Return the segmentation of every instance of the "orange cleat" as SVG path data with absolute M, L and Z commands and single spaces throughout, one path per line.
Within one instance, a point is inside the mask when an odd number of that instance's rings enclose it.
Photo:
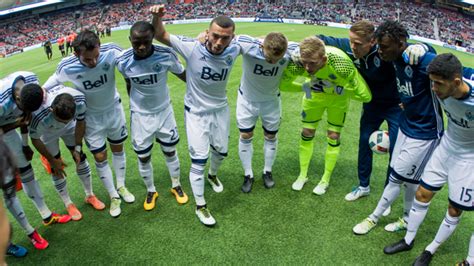
M 29 235 L 29 237 L 34 247 L 39 250 L 43 250 L 47 248 L 49 245 L 48 241 L 43 238 L 35 229 L 33 233 Z
M 45 169 L 45 170 L 48 174 L 52 174 L 52 171 L 51 166 L 48 160 L 42 155 L 41 154 L 40 159 L 42 164 Z
M 86 203 L 92 205 L 93 208 L 97 210 L 104 210 L 105 208 L 105 204 L 98 199 L 95 195 L 93 195 L 86 197 L 85 200 Z
M 78 221 L 82 219 L 82 215 L 81 213 L 73 203 L 72 203 L 67 206 L 67 211 L 69 215 L 70 217 L 71 215 L 72 220 L 77 221 Z
M 43 220 L 43 224 L 46 226 L 47 226 L 58 223 L 61 224 L 63 224 L 68 222 L 71 220 L 71 216 L 69 215 L 61 215 L 56 213 L 52 213 L 52 215 L 50 216 L 48 221 Z

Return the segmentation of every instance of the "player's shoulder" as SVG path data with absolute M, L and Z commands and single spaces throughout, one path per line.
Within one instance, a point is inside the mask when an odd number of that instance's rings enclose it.
M 36 129 L 44 119 L 46 117 L 50 114 L 50 104 L 51 103 L 47 102 L 41 105 L 39 109 L 32 113 L 32 116 L 31 121 L 29 127 L 33 129 Z
M 184 43 L 198 43 L 197 39 L 182 35 L 178 35 L 170 34 L 170 38 L 174 38 Z
M 116 51 L 121 52 L 122 50 L 122 48 L 118 45 L 114 43 L 105 43 L 100 45 L 100 52 Z
M 262 45 L 262 40 L 253 37 L 248 35 L 237 35 L 234 39 L 234 41 L 240 44 L 257 45 Z
M 120 54 L 118 55 L 116 60 L 118 64 L 124 63 L 132 58 L 133 58 L 133 48 L 129 48 L 120 52 Z
M 354 65 L 352 61 L 347 54 L 342 51 L 341 49 L 334 47 L 330 46 L 326 46 L 326 54 L 328 59 L 328 63 L 341 77 L 346 78 L 347 78 L 356 70 Z
M 72 55 L 67 57 L 63 59 L 62 59 L 58 65 L 56 72 L 59 73 L 60 73 L 66 69 L 74 65 L 79 63 L 79 58 L 74 55 Z

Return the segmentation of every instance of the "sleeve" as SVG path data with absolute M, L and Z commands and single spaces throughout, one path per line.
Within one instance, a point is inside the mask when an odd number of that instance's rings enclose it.
M 25 81 L 25 84 L 29 84 L 31 83 L 35 84 L 39 84 L 39 80 L 36 74 L 35 74 L 31 72 L 23 72 L 22 75 Z
M 352 78 L 349 82 L 348 87 L 354 88 L 353 90 L 348 92 L 354 100 L 355 100 L 366 103 L 371 101 L 372 99 L 372 95 L 369 87 L 364 79 L 360 74 L 354 66 L 354 74 Z
M 47 81 L 43 84 L 43 88 L 47 90 L 48 91 L 53 88 L 57 86 L 62 84 L 65 81 L 61 74 L 56 71 L 53 75 L 49 77 Z
M 189 59 L 195 46 L 197 42 L 195 39 L 193 39 L 183 36 L 181 36 L 170 34 L 170 41 L 173 48 L 176 52 L 177 52 L 187 60 Z
M 333 46 L 338 48 L 344 51 L 350 51 L 350 44 L 349 39 L 345 38 L 338 38 L 322 35 L 317 35 L 317 37 L 321 39 L 324 43 L 326 45 Z
M 237 43 L 241 50 L 241 54 L 248 54 L 256 45 L 259 46 L 261 45 L 261 42 L 257 39 L 247 35 L 239 35 L 235 38 L 235 42 Z
M 179 74 L 183 73 L 185 69 L 183 65 L 181 63 L 177 55 L 174 51 L 170 51 L 170 58 L 171 64 L 169 69 L 172 73 Z
M 75 104 L 76 102 L 76 115 L 75 113 L 76 119 L 77 121 L 81 121 L 85 119 L 85 114 L 87 109 L 86 100 L 85 96 L 83 95 L 76 95 L 78 96 L 74 96 Z
M 333 68 L 341 79 L 338 85 L 343 86 L 345 91 L 355 100 L 363 102 L 370 102 L 372 98 L 371 92 L 365 80 L 360 74 L 356 68 L 353 63 L 347 56 L 343 57 L 336 54 L 328 54 L 328 56 L 332 57 L 330 60 Z
M 42 125 L 41 121 L 35 121 L 40 117 L 37 117 L 33 116 L 31 121 L 32 121 L 28 129 L 29 129 L 29 134 L 30 138 L 35 139 L 40 139 L 41 135 L 42 129 L 41 130 Z

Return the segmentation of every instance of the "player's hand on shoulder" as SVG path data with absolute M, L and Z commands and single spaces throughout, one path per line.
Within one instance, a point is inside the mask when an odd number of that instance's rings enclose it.
M 153 16 L 162 17 L 164 16 L 166 10 L 164 5 L 154 5 L 150 7 L 150 12 Z
M 406 63 L 412 65 L 418 65 L 418 63 L 422 60 L 424 56 L 428 51 L 429 50 L 428 46 L 422 43 L 416 43 L 418 44 L 409 45 L 405 50 L 402 55 L 405 62 Z
M 207 30 L 203 32 L 201 32 L 199 33 L 196 38 L 201 44 L 204 44 L 207 40 L 207 36 L 208 32 Z

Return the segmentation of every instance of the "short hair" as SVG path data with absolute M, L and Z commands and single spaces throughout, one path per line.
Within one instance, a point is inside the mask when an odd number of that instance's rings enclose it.
M 0 187 L 3 188 L 7 185 L 5 181 L 5 177 L 8 176 L 13 176 L 16 168 L 16 165 L 14 157 L 11 151 L 3 140 L 3 131 L 2 133 L 0 129 Z
M 276 32 L 272 32 L 267 34 L 263 42 L 264 47 L 268 49 L 272 52 L 273 55 L 280 55 L 286 52 L 288 46 L 288 42 L 286 37 L 282 33 Z
M 318 38 L 314 36 L 312 36 L 304 39 L 300 44 L 300 57 L 303 58 L 309 57 L 313 55 L 314 54 L 318 54 L 318 56 L 322 56 L 325 55 L 325 46 L 321 39 Z
M 80 52 L 84 50 L 89 51 L 90 51 L 100 46 L 100 40 L 98 36 L 95 32 L 86 29 L 80 32 L 72 43 L 72 46 L 75 52 Z
M 70 120 L 74 117 L 75 113 L 76 105 L 73 96 L 67 93 L 64 93 L 57 95 L 53 102 L 51 106 L 54 111 L 55 114 L 59 119 L 64 120 Z
M 235 24 L 233 20 L 227 16 L 222 15 L 217 17 L 216 17 L 210 22 L 210 26 L 212 26 L 214 23 L 223 28 L 228 28 L 232 27 L 233 32 L 235 29 Z
M 130 34 L 131 36 L 134 31 L 137 32 L 146 32 L 150 31 L 153 35 L 155 34 L 155 30 L 154 26 L 150 23 L 146 21 L 136 21 L 132 26 L 130 30 Z
M 355 23 L 350 27 L 350 31 L 356 34 L 356 35 L 366 39 L 372 39 L 374 36 L 375 28 L 373 24 L 369 21 L 365 20 L 360 20 L 362 21 L 358 21 Z
M 409 37 L 408 33 L 404 26 L 400 23 L 396 21 L 388 20 L 384 22 L 376 29 L 375 34 L 376 39 L 379 40 L 386 36 L 392 40 L 398 42 Z
M 40 85 L 32 83 L 30 83 L 23 86 L 20 93 L 20 98 L 21 104 L 23 108 L 23 111 L 32 112 L 38 110 L 42 103 L 44 98 L 43 97 L 43 90 Z
M 443 79 L 448 80 L 452 80 L 457 77 L 462 77 L 463 67 L 461 63 L 457 57 L 451 53 L 445 53 L 436 56 L 431 62 L 428 66 L 427 70 L 428 74 L 439 76 Z

